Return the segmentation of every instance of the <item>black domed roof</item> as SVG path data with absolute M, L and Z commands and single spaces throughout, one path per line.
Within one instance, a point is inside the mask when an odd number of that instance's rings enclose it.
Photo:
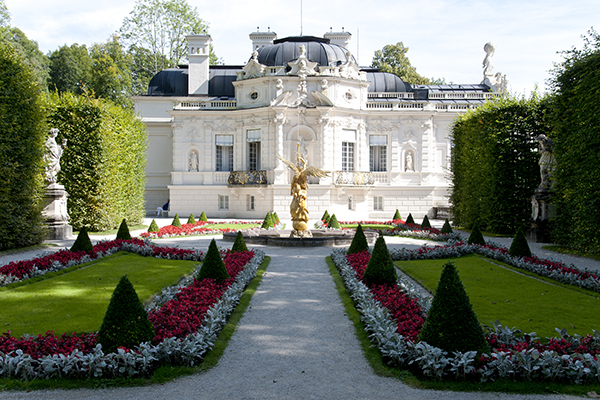
M 375 70 L 362 70 L 367 72 L 367 81 L 372 82 L 368 89 L 369 92 L 411 92 L 412 88 L 410 84 L 404 82 L 401 78 L 394 74 Z
M 159 72 L 153 77 L 149 83 L 147 94 L 153 96 L 188 96 L 188 84 L 189 78 L 187 65 L 179 68 L 166 69 Z M 237 77 L 237 72 L 241 70 L 242 66 L 210 66 L 209 73 L 209 91 L 208 96 L 223 97 L 235 97 L 235 89 L 232 83 Z
M 288 66 L 288 62 L 296 60 L 300 55 L 300 45 L 306 46 L 306 55 L 310 62 L 317 62 L 319 66 L 325 66 L 334 67 L 348 62 L 347 49 L 337 44 L 331 44 L 329 39 L 310 36 L 297 36 L 279 39 L 274 41 L 272 45 L 267 46 L 257 49 L 258 53 L 258 62 L 267 66 Z

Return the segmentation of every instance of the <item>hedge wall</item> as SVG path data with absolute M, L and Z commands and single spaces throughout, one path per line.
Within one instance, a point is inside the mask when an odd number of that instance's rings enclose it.
M 592 30 L 584 38 L 584 49 L 571 49 L 563 53 L 565 59 L 552 73 L 551 86 L 554 93 L 551 104 L 553 132 L 551 137 L 555 142 L 554 152 L 557 164 L 553 177 L 555 195 L 554 199 L 555 211 L 553 237 L 556 243 L 585 251 L 600 252 L 600 169 L 598 165 L 600 155 L 600 35 Z
M 44 115 L 40 89 L 33 73 L 23 62 L 12 47 L 4 41 L 0 41 L 0 220 L 0 250 L 27 246 L 39 243 L 43 240 L 42 218 L 41 214 L 42 204 L 44 168 L 43 149 L 48 132 L 44 123 Z
M 528 226 L 531 216 L 531 197 L 540 182 L 536 135 L 549 132 L 547 125 L 544 121 L 546 102 L 534 97 L 530 99 L 500 98 L 489 101 L 484 105 L 457 118 L 452 127 L 451 138 L 453 146 L 451 165 L 452 192 L 450 199 L 452 205 L 455 225 L 470 227 L 477 221 L 482 230 L 505 234 L 512 234 L 520 227 Z
M 73 228 L 78 229 L 85 226 L 90 230 L 102 230 L 116 228 L 124 218 L 132 225 L 139 223 L 145 215 L 144 198 L 147 135 L 144 124 L 134 115 L 133 111 L 104 100 L 64 93 L 50 95 L 48 107 L 48 124 L 61 130 L 57 140 L 68 139 L 61 161 L 61 171 L 58 177 L 58 182 L 64 185 L 70 196 L 68 203 L 68 210 Z

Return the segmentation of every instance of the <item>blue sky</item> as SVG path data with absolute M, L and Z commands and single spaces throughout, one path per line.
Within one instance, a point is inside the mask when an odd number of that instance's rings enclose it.
M 560 51 L 583 46 L 581 36 L 600 21 L 600 5 L 597 0 L 548 1 L 512 0 L 499 1 L 425 0 L 418 1 L 392 0 L 363 1 L 355 0 L 302 0 L 302 15 L 300 0 L 242 0 L 210 1 L 188 0 L 190 5 L 197 7 L 200 16 L 209 24 L 215 52 L 227 64 L 244 64 L 251 55 L 251 43 L 247 35 L 260 27 L 261 32 L 270 27 L 280 38 L 300 34 L 301 28 L 304 35 L 321 36 L 332 27 L 335 32 L 344 29 L 353 35 L 349 50 L 357 57 L 361 65 L 370 65 L 374 52 L 386 45 L 402 41 L 409 49 L 408 56 L 420 74 L 429 77 L 442 77 L 455 83 L 479 83 L 482 79 L 483 45 L 490 40 L 497 46 L 493 59 L 494 71 L 507 75 L 511 92 L 518 94 L 529 94 L 536 85 L 543 90 L 554 63 L 561 61 Z M 64 44 L 90 44 L 106 41 L 122 24 L 123 20 L 132 10 L 136 0 L 4 0 L 11 15 L 11 24 L 23 30 L 31 40 L 36 40 L 43 52 L 52 51 Z

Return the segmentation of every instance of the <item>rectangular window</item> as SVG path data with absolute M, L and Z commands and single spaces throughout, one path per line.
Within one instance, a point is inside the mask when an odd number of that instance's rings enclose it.
M 374 211 L 383 211 L 383 197 L 381 196 L 375 196 L 373 199 L 373 207 Z
M 351 196 L 348 196 L 348 208 L 349 210 L 353 210 L 353 196 L 349 195 Z
M 219 210 L 229 210 L 229 196 L 225 196 L 219 195 L 218 198 L 219 206 Z
M 252 195 L 247 195 L 247 210 L 250 211 L 254 211 L 255 209 L 255 197 Z
M 387 172 L 387 135 L 369 135 L 370 157 L 370 172 Z
M 354 171 L 354 143 L 348 142 L 342 142 L 342 171 Z
M 215 135 L 216 153 L 216 171 L 233 171 L 233 135 Z
M 261 130 L 259 129 L 247 130 L 248 154 L 248 170 L 253 171 L 260 170 L 260 166 L 261 138 Z

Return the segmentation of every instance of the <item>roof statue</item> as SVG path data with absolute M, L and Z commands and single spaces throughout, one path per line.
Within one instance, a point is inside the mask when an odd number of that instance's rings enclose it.
M 484 45 L 484 50 L 486 55 L 483 61 L 483 80 L 481 83 L 486 85 L 491 88 L 493 93 L 507 93 L 508 89 L 508 81 L 505 75 L 499 72 L 495 74 L 493 72 L 493 65 L 491 60 L 495 52 L 496 46 L 491 42 L 489 42 Z

